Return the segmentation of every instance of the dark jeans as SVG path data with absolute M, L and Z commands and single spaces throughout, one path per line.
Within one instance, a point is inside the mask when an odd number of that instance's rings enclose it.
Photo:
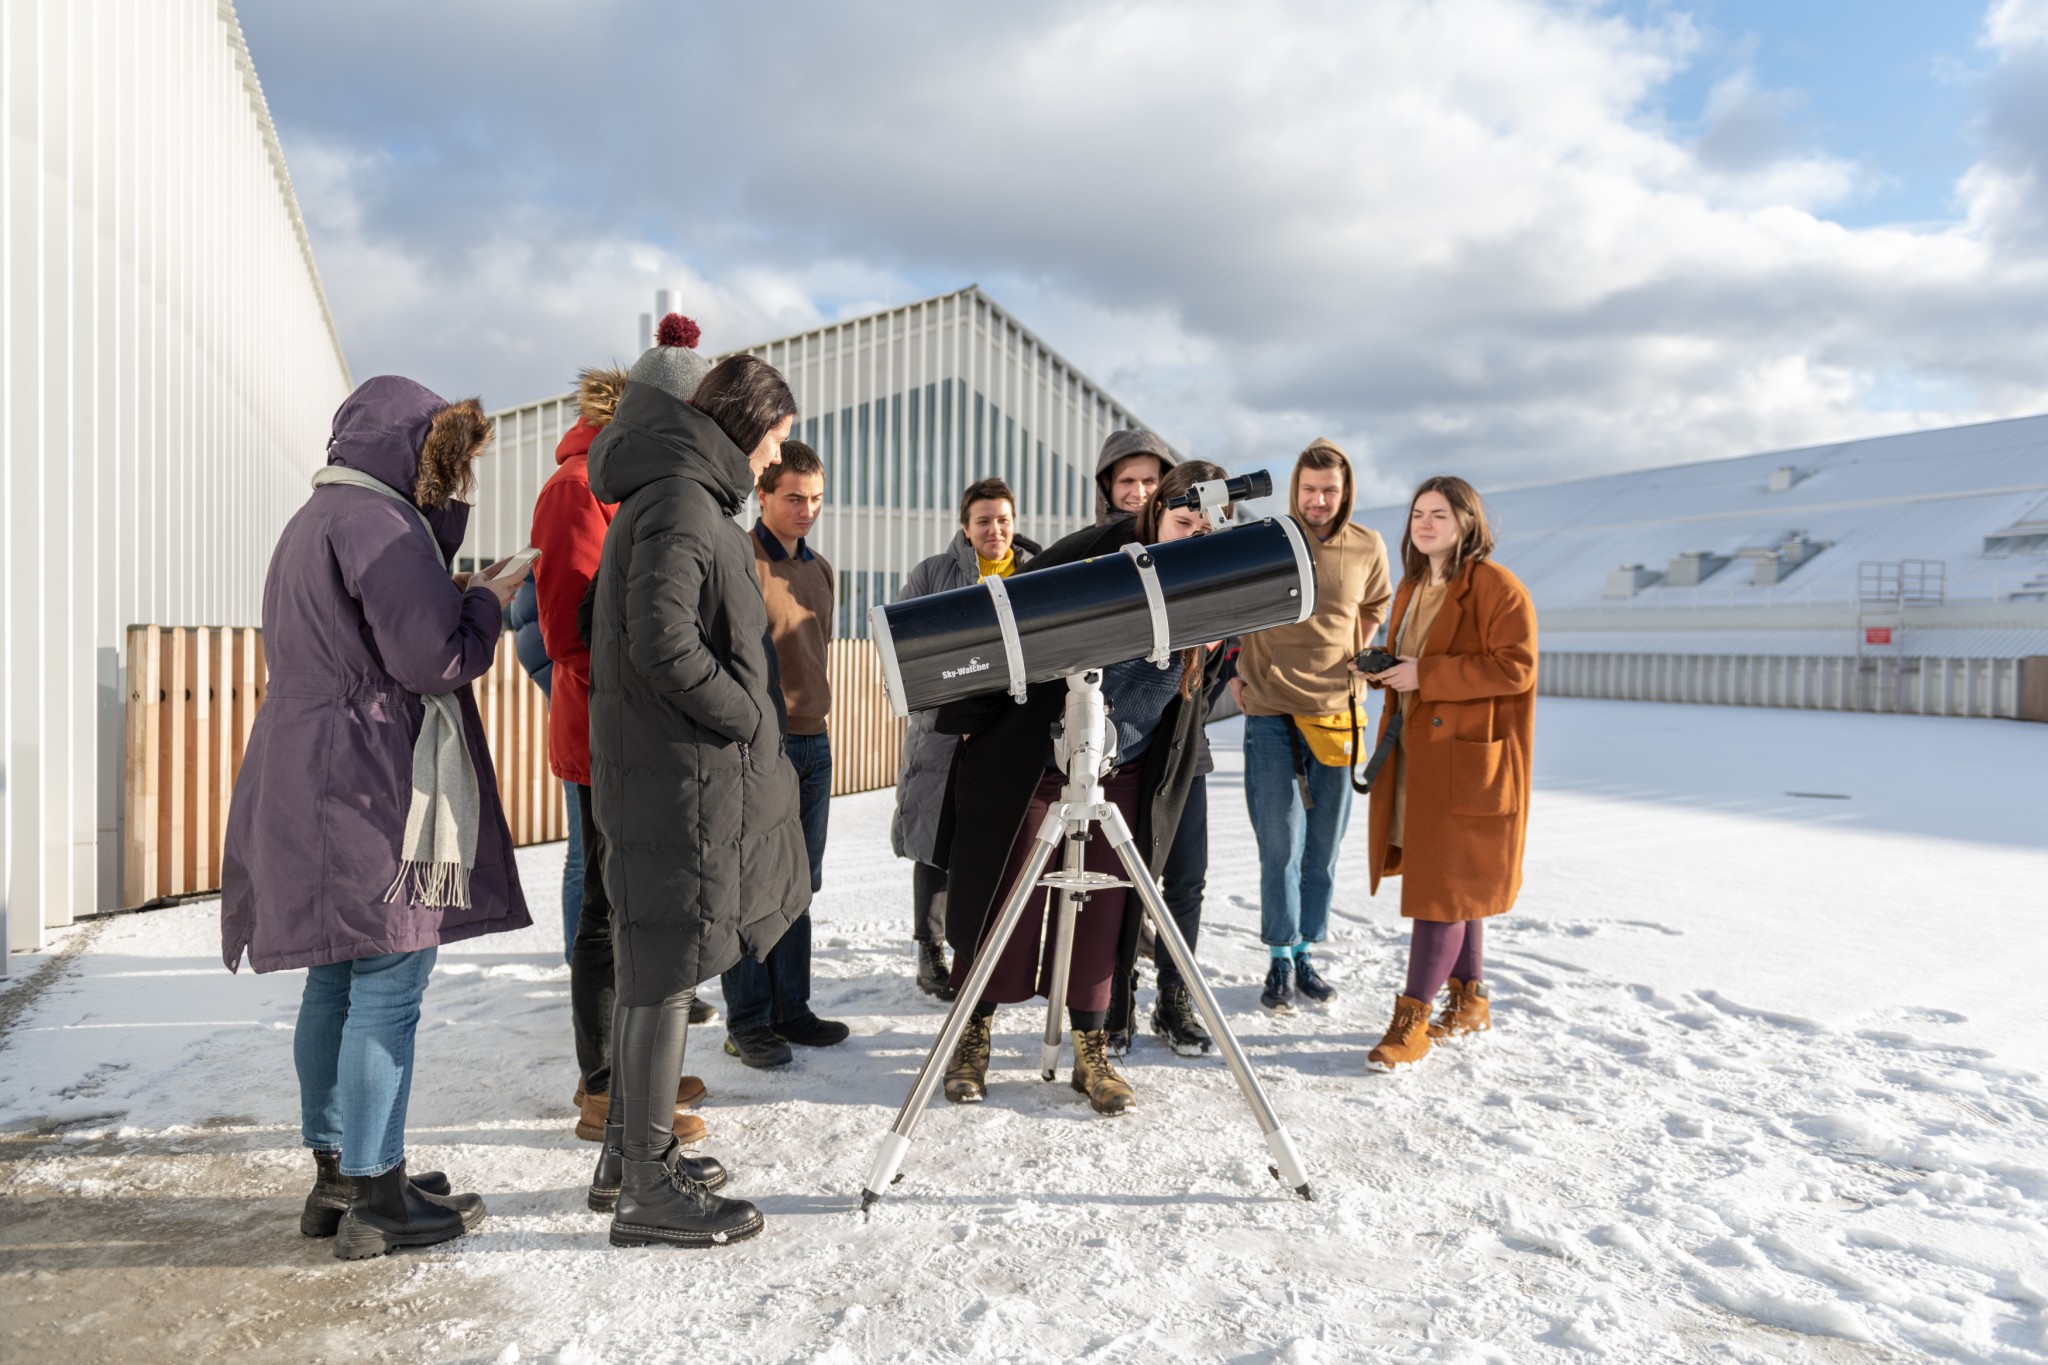
M 562 904 L 564 931 L 563 947 L 565 962 L 573 962 L 573 949 L 580 915 L 585 875 L 580 792 L 587 790 L 565 780 L 562 785 L 564 791 L 567 829 L 567 843 L 565 853 Z
M 1175 836 L 1161 874 L 1163 898 L 1192 955 L 1197 946 L 1206 880 L 1207 844 L 1206 778 L 1198 775 L 1192 783 Z M 1182 978 L 1163 946 L 1154 950 L 1160 990 Z
M 796 1023 L 810 1017 L 812 922 L 808 910 L 790 926 L 762 963 L 746 956 L 721 976 L 730 1032 Z M 799 777 L 800 811 L 814 894 L 821 888 L 831 789 L 832 759 L 827 734 L 786 736 L 785 749 Z
M 581 845 L 585 868 L 582 901 L 570 957 L 570 988 L 573 1036 L 584 1092 L 593 1095 L 610 1093 L 611 1081 L 611 1035 L 615 992 L 611 909 L 603 880 L 605 841 L 594 820 L 591 788 L 577 784 L 575 805 L 581 830 Z
M 945 943 L 945 898 L 948 882 L 946 870 L 930 864 L 913 861 L 913 940 L 918 943 L 941 944 Z

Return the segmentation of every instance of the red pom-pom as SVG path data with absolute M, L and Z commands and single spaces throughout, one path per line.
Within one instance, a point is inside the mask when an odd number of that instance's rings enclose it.
M 695 321 L 678 313 L 672 312 L 661 318 L 656 335 L 657 345 L 695 349 L 701 336 L 699 325 Z

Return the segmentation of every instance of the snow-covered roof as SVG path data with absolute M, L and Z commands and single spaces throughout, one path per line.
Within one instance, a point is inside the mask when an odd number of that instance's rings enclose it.
M 1916 606 L 1913 652 L 1955 655 L 2048 653 L 2048 415 L 1725 459 L 1483 494 L 1497 534 L 1495 557 L 1529 585 L 1553 648 L 1586 635 L 1585 647 L 1645 652 L 1854 653 L 1866 562 L 1932 561 L 1943 606 Z M 1355 519 L 1380 531 L 1396 554 L 1407 509 L 1404 504 L 1359 511 Z M 1727 559 L 1691 586 L 1670 582 L 1673 560 L 1691 551 Z M 1655 649 L 1610 638 L 1616 630 L 1663 636 Z

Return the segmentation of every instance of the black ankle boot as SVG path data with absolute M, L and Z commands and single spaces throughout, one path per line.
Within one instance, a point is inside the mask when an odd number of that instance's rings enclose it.
M 919 942 L 917 946 L 917 985 L 922 992 L 944 1001 L 954 1000 L 956 993 L 949 983 L 950 974 L 943 948 L 935 942 Z
M 316 1181 L 306 1200 L 301 1219 L 301 1232 L 308 1237 L 323 1238 L 334 1236 L 350 1202 L 351 1178 L 340 1174 L 338 1153 L 315 1151 Z M 450 1183 L 443 1172 L 433 1171 L 410 1176 L 411 1184 L 425 1193 L 445 1197 L 451 1193 Z
M 665 1245 L 700 1247 L 743 1240 L 760 1233 L 764 1221 L 752 1203 L 713 1194 L 711 1186 L 691 1173 L 695 1163 L 682 1156 L 679 1145 L 672 1144 L 658 1161 L 622 1160 L 622 1183 L 610 1232 L 611 1244 L 618 1247 Z
M 605 1126 L 602 1148 L 592 1179 L 587 1202 L 593 1212 L 612 1213 L 618 1202 L 623 1176 L 623 1123 L 609 1123 Z M 713 1190 L 723 1187 L 728 1181 L 728 1172 L 716 1158 L 678 1155 L 677 1162 L 690 1178 Z
M 1190 990 L 1183 982 L 1173 981 L 1161 988 L 1151 1018 L 1152 1030 L 1178 1055 L 1194 1055 L 1208 1052 L 1214 1040 L 1195 1014 Z
M 334 1255 L 341 1259 L 360 1259 L 378 1256 L 397 1248 L 432 1245 L 461 1235 L 482 1220 L 486 1211 L 482 1198 L 472 1193 L 443 1196 L 426 1193 L 407 1179 L 403 1162 L 377 1177 L 353 1177 L 350 1203 L 335 1234 Z

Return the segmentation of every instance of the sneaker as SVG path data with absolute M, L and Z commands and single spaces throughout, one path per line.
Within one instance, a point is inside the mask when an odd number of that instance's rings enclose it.
M 1292 962 L 1286 958 L 1272 958 L 1264 988 L 1259 1000 L 1260 1006 L 1270 1012 L 1279 1015 L 1291 1015 L 1295 1013 L 1293 988 L 1291 980 Z
M 1161 988 L 1151 1018 L 1152 1031 L 1178 1055 L 1195 1055 L 1208 1052 L 1214 1041 L 1193 1012 L 1191 992 L 1184 983 L 1177 981 Z
M 729 1032 L 724 1046 L 727 1054 L 739 1059 L 747 1066 L 759 1069 L 773 1069 L 788 1065 L 792 1060 L 792 1054 L 788 1043 L 771 1028 L 761 1027 Z
M 774 1025 L 771 1032 L 786 1042 L 809 1047 L 828 1047 L 844 1042 L 850 1035 L 850 1028 L 844 1022 L 823 1020 L 812 1014 L 791 1022 Z
M 1301 996 L 1314 1004 L 1323 1005 L 1334 999 L 1337 994 L 1336 988 L 1324 979 L 1316 969 L 1308 953 L 1299 953 L 1295 959 L 1295 985 Z

